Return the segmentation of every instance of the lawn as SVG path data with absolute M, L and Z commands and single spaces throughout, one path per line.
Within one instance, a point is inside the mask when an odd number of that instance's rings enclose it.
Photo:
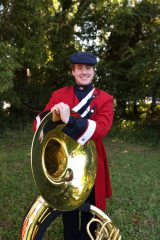
M 120 230 L 122 235 L 122 239 L 127 240 L 160 240 L 160 235 L 159 231 L 160 213 L 159 207 L 160 201 L 160 193 L 159 189 L 160 183 L 159 177 L 160 167 L 160 149 L 157 136 L 155 131 L 151 133 L 131 131 L 127 129 L 121 131 L 113 129 L 105 140 L 105 145 L 107 150 L 110 168 L 113 191 L 112 198 L 107 203 L 107 213 L 114 223 Z M 24 131 L 7 131 L 4 137 L 0 139 L 0 143 L 1 149 L 0 153 L 1 169 L 1 221 L 0 240 L 17 240 L 22 222 L 29 207 L 38 194 L 38 190 L 35 187 L 30 168 L 30 149 L 33 135 L 31 131 L 31 127 L 26 127 Z M 45 234 L 44 240 L 62 240 L 62 230 L 61 219 L 57 219 L 50 227 Z

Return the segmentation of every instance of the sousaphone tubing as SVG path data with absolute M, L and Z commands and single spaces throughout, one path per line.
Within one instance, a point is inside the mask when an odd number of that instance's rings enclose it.
M 33 203 L 26 215 L 22 224 L 19 236 L 19 240 L 42 240 L 48 227 L 58 216 L 62 215 L 64 211 L 69 211 L 75 209 L 84 212 L 91 212 L 95 217 L 87 225 L 87 230 L 88 234 L 92 240 L 94 239 L 91 234 L 90 230 L 90 226 L 94 221 L 101 227 L 96 232 L 96 240 L 104 239 L 107 240 L 121 240 L 121 236 L 118 230 L 114 225 L 108 216 L 95 206 L 85 203 L 84 203 L 91 191 L 95 181 L 97 164 L 96 157 L 96 149 L 94 144 L 91 140 L 83 146 L 72 139 L 63 132 L 65 125 L 61 122 L 56 122 L 52 121 L 52 114 L 51 112 L 46 115 L 34 135 L 31 150 L 31 166 L 34 180 L 40 194 Z

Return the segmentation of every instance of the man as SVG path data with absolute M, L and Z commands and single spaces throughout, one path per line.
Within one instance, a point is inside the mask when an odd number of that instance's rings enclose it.
M 42 118 L 46 115 L 47 111 L 53 111 L 53 119 L 60 120 L 67 125 L 63 128 L 64 132 L 79 143 L 83 145 L 87 143 L 91 139 L 96 143 L 97 155 L 98 162 L 96 180 L 92 191 L 87 200 L 88 201 L 102 210 L 106 210 L 106 198 L 111 197 L 111 187 L 109 174 L 108 161 L 107 161 L 105 148 L 102 141 L 103 137 L 107 134 L 111 127 L 113 119 L 113 97 L 107 93 L 97 88 L 95 88 L 92 82 L 94 77 L 95 71 L 94 67 L 97 62 L 96 58 L 93 54 L 85 52 L 80 52 L 72 55 L 70 58 L 71 68 L 72 74 L 75 79 L 75 86 L 64 87 L 53 92 L 51 97 L 43 112 L 36 118 L 34 125 L 35 129 L 37 128 Z M 86 229 L 86 225 L 92 216 L 90 214 L 86 213 L 81 214 L 81 225 L 79 229 L 79 218 L 77 210 L 63 213 L 64 240 L 76 240 L 80 239 L 85 240 L 89 239 Z M 78 113 L 81 117 L 81 119 L 70 115 L 71 110 Z M 96 226 L 92 224 L 92 235 L 95 230 Z

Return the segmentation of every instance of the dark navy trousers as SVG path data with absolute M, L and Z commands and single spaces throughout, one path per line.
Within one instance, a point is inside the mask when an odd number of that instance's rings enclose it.
M 64 240 L 90 240 L 90 237 L 89 237 L 87 232 L 86 229 L 87 224 L 93 216 L 91 213 L 85 212 L 81 212 L 77 210 L 72 210 L 74 211 L 65 212 L 62 217 L 63 221 Z M 86 201 L 87 202 L 93 205 L 95 205 L 95 200 L 94 187 Z M 90 230 L 92 235 L 95 237 L 96 224 L 94 223 L 93 222 L 90 226 Z

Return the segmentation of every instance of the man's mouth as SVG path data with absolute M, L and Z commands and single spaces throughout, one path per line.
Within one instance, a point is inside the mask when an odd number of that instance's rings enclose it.
M 85 77 L 81 77 L 81 79 L 86 80 L 90 77 L 88 76 L 83 76 Z

